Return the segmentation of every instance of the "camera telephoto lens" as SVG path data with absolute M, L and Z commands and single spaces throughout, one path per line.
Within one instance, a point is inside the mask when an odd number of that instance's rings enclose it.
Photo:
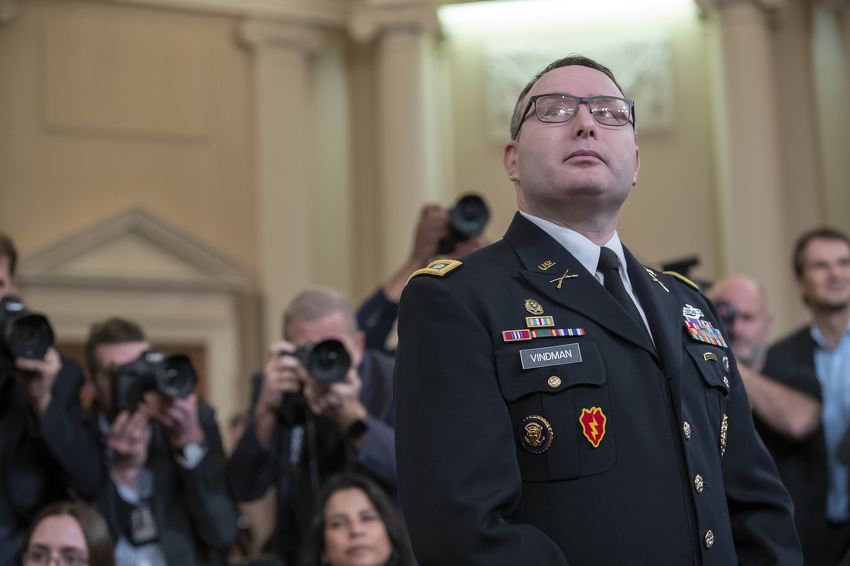
M 12 296 L 7 296 L 0 301 L 0 332 L 7 348 L 14 358 L 43 359 L 55 340 L 53 331 L 46 317 L 40 314 L 30 311 L 19 298 Z
M 185 398 L 193 391 L 197 382 L 197 375 L 188 357 L 181 354 L 166 357 L 156 368 L 156 377 L 157 387 L 160 392 L 171 397 Z

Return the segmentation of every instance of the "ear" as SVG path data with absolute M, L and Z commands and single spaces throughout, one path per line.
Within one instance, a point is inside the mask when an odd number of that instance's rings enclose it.
M 511 140 L 506 145 L 504 149 L 503 160 L 503 164 L 510 180 L 514 182 L 519 182 L 518 161 L 518 148 L 517 150 L 518 140 Z
M 636 145 L 635 152 L 635 171 L 633 177 L 633 181 L 632 185 L 637 185 L 638 174 L 640 167 L 639 149 Z

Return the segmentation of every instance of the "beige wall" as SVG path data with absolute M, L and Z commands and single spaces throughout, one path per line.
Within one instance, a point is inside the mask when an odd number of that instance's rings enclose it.
M 252 181 L 250 82 L 248 55 L 233 40 L 233 19 L 70 0 L 25 0 L 17 3 L 18 14 L 0 30 L 0 228 L 12 235 L 25 255 L 128 208 L 141 206 L 210 245 L 252 270 L 256 268 L 255 202 Z

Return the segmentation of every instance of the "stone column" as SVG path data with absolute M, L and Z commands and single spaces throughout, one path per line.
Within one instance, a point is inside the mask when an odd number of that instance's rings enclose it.
M 263 299 L 263 343 L 282 338 L 281 315 L 293 296 L 313 281 L 313 262 L 310 238 L 310 221 L 311 162 L 309 152 L 310 130 L 309 111 L 310 105 L 309 56 L 320 47 L 322 36 L 318 30 L 305 25 L 284 24 L 258 20 L 249 20 L 242 23 L 238 31 L 239 38 L 254 57 L 256 187 L 258 208 L 259 275 L 260 289 Z
M 382 275 L 385 279 L 402 264 L 410 252 L 412 244 L 412 234 L 422 203 L 440 199 L 437 119 L 436 100 L 431 94 L 435 84 L 434 38 L 441 30 L 433 2 L 420 0 L 403 0 L 395 3 L 376 2 L 356 10 L 350 21 L 349 32 L 354 39 L 361 42 L 378 41 L 377 127 L 378 131 L 380 199 L 379 217 L 382 246 Z
M 722 173 L 719 185 L 721 234 L 724 268 L 724 274 L 739 273 L 750 275 L 766 286 L 776 318 L 776 329 L 781 332 L 789 330 L 792 323 L 789 303 L 797 300 L 788 265 L 789 236 L 784 221 L 778 118 L 771 41 L 766 11 L 780 7 L 784 0 L 697 0 L 701 7 L 719 11 L 720 76 L 713 78 L 723 85 L 717 92 L 718 147 Z

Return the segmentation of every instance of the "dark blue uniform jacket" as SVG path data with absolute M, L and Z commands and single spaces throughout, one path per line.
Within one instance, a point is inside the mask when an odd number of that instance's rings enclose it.
M 696 289 L 670 275 L 655 273 L 658 281 L 626 251 L 630 281 L 648 319 L 654 342 L 592 275 L 559 243 L 518 214 L 502 241 L 464 258 L 463 265 L 442 276 L 416 275 L 408 284 L 401 299 L 395 388 L 397 408 L 396 435 L 399 491 L 419 566 L 455 564 L 491 566 L 598 565 L 646 564 L 663 565 L 803 564 L 791 504 L 770 457 L 754 429 L 746 393 L 730 350 L 690 338 L 682 311 L 687 304 L 700 310 L 716 329 L 721 325 L 713 305 Z M 536 300 L 559 329 L 583 329 L 584 335 L 506 342 L 501 332 L 526 328 L 526 299 Z M 582 361 L 523 370 L 520 350 L 575 343 Z M 546 452 L 532 453 L 523 446 L 524 420 L 532 415 L 543 418 L 551 428 L 552 443 Z M 607 421 L 598 448 L 592 445 L 580 420 L 583 410 L 601 409 Z M 568 270 L 577 277 L 554 281 Z M 542 270 L 547 260 L 556 265 Z

